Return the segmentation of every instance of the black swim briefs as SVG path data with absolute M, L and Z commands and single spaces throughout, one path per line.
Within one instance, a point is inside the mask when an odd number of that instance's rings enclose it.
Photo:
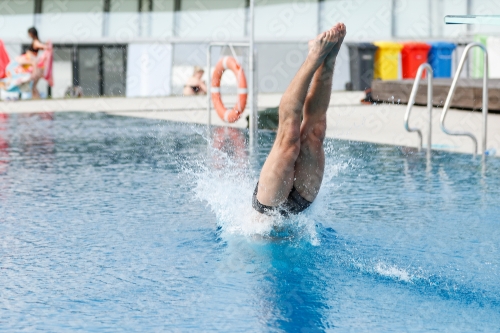
M 254 209 L 260 213 L 268 215 L 272 215 L 278 212 L 283 216 L 287 216 L 291 214 L 297 214 L 303 211 L 309 207 L 312 203 L 303 198 L 298 192 L 295 187 L 293 187 L 287 199 L 284 203 L 279 206 L 273 207 L 264 205 L 259 202 L 257 198 L 258 186 L 258 182 L 253 194 L 252 205 Z

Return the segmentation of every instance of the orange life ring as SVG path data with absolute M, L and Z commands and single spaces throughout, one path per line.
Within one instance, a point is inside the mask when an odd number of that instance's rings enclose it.
M 241 67 L 233 57 L 226 56 L 219 60 L 219 61 L 216 65 L 214 73 L 212 77 L 211 90 L 211 96 L 214 107 L 221 119 L 227 122 L 232 123 L 238 120 L 245 109 L 247 98 L 247 84 L 245 75 Z M 236 75 L 238 86 L 238 101 L 232 110 L 226 109 L 222 101 L 220 91 L 220 83 L 223 72 L 227 69 L 231 70 Z

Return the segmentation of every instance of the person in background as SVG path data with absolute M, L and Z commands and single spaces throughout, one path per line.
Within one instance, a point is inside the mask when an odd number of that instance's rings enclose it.
M 32 91 L 32 98 L 36 99 L 40 98 L 40 94 L 36 86 L 38 82 L 42 77 L 48 81 L 50 87 L 53 85 L 52 67 L 53 55 L 53 50 L 52 45 L 49 41 L 47 44 L 40 42 L 37 30 L 33 27 L 28 30 L 28 34 L 33 41 L 25 53 L 10 61 L 6 68 L 3 71 L 3 78 L 0 79 L 0 89 L 10 92 L 15 92 L 22 93 Z M 39 55 L 39 50 L 43 50 L 43 54 Z
M 83 90 L 81 86 L 70 86 L 66 89 L 65 94 L 65 98 L 78 98 L 83 97 Z
M 207 87 L 204 81 L 201 79 L 204 73 L 204 71 L 201 67 L 195 66 L 194 69 L 193 75 L 187 81 L 185 86 L 184 87 L 183 91 L 183 95 L 189 96 L 194 95 L 203 95 L 207 93 Z
M 36 57 L 38 54 L 39 50 L 44 50 L 46 47 L 46 45 L 42 43 L 39 39 L 37 29 L 33 27 L 29 29 L 28 30 L 28 34 L 31 39 L 32 39 L 32 43 L 28 49 L 27 53 L 29 52 L 31 54 Z
M 40 94 L 36 86 L 39 80 L 43 74 L 43 68 L 37 65 L 38 54 L 39 50 L 46 50 L 46 45 L 42 43 L 39 39 L 37 29 L 33 27 L 28 30 L 28 35 L 33 40 L 25 55 L 29 59 L 30 63 L 33 67 L 32 68 L 32 82 L 33 80 L 32 89 L 32 98 L 36 99 L 40 98 Z

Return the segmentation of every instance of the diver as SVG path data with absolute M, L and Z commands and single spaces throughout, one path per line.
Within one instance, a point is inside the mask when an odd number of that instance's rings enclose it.
M 309 42 L 309 50 L 307 58 L 286 90 L 281 99 L 279 107 L 279 124 L 275 141 L 261 171 L 260 177 L 253 195 L 252 206 L 258 212 L 267 215 L 279 214 L 285 216 L 301 212 L 308 208 L 315 199 L 319 191 L 324 174 L 325 160 L 323 145 L 326 129 L 326 114 L 330 100 L 335 61 L 346 33 L 346 26 L 342 23 L 338 23 L 329 30 L 325 31 Z

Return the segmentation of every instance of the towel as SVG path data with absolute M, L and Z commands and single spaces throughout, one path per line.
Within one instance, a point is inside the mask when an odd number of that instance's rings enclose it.
M 5 48 L 4 44 L 2 40 L 0 40 L 0 79 L 5 78 L 6 76 L 6 68 L 10 61 L 9 57 L 5 49 Z
M 38 66 L 39 68 L 43 68 L 43 75 L 42 77 L 48 82 L 49 86 L 53 86 L 53 47 L 51 42 L 50 41 L 46 43 L 46 48 L 40 58 L 38 62 Z
M 45 49 L 41 55 L 32 61 L 30 61 L 32 56 L 30 53 L 26 53 L 17 58 L 10 61 L 4 69 L 4 79 L 0 78 L 0 89 L 12 92 L 26 92 L 32 89 L 33 80 L 36 78 L 44 78 L 52 88 L 53 84 L 53 48 L 52 43 L 48 42 Z

